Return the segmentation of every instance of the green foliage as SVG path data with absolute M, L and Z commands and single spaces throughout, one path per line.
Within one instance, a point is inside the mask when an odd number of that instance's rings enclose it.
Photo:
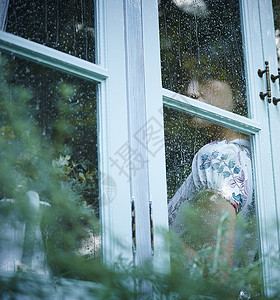
M 74 162 L 68 154 L 64 156 L 60 155 L 59 159 L 53 160 L 52 165 L 57 168 L 59 178 L 65 182 L 70 186 L 72 191 L 75 191 L 78 198 L 80 202 L 94 210 L 95 215 L 99 217 L 98 188 L 97 181 L 98 173 L 95 166 L 91 162 L 87 160 L 80 162 Z
M 1 208 L 1 213 L 13 217 L 9 210 L 16 209 L 21 217 L 27 222 L 33 222 L 32 217 L 33 211 L 30 210 L 29 201 L 26 195 L 27 191 L 34 190 L 39 194 L 40 200 L 48 204 L 43 210 L 41 226 L 49 269 L 55 275 L 91 279 L 94 274 L 87 274 L 90 264 L 100 264 L 100 250 L 94 252 L 94 259 L 89 255 L 77 255 L 77 251 L 83 246 L 82 242 L 87 239 L 100 236 L 100 230 L 98 216 L 92 206 L 97 206 L 98 187 L 96 185 L 97 171 L 86 162 L 68 164 L 70 156 L 56 158 L 59 153 L 59 149 L 65 149 L 63 145 L 65 138 L 56 139 L 55 144 L 51 139 L 43 138 L 41 134 L 42 130 L 34 118 L 34 108 L 31 104 L 33 100 L 32 94 L 24 87 L 12 84 L 9 73 L 3 72 L 1 76 L 0 99 L 1 112 L 0 131 L 0 192 L 1 198 L 11 199 L 17 205 L 6 205 L 6 212 Z M 71 88 L 63 86 L 62 92 L 64 97 L 72 96 Z M 11 65 L 1 56 L 1 65 L 6 69 Z M 91 197 L 95 198 L 88 204 L 86 200 Z M 61 138 L 63 133 L 59 127 Z M 59 141 L 62 145 L 58 146 Z M 83 169 L 79 168 L 80 164 Z
M 96 183 L 97 173 L 93 164 L 86 160 L 80 161 L 65 153 L 63 145 L 52 150 L 53 140 L 42 138 L 40 126 L 30 117 L 32 94 L 29 90 L 7 81 L 12 74 L 1 72 L 0 107 L 1 112 L 0 131 L 0 188 L 1 198 L 11 198 L 15 202 L 1 205 L 1 220 L 0 227 L 4 226 L 3 220 L 8 221 L 22 220 L 35 222 L 34 213 L 25 194 L 31 190 L 38 192 L 41 201 L 49 204 L 42 209 L 41 228 L 50 276 L 43 276 L 29 272 L 22 266 L 17 272 L 11 274 L 3 272 L 0 275 L 0 299 L 20 299 L 24 297 L 31 299 L 77 298 L 88 299 L 132 299 L 137 297 L 145 299 L 159 299 L 237 299 L 241 288 L 252 294 L 250 299 L 262 299 L 262 291 L 260 261 L 255 261 L 249 265 L 235 270 L 223 264 L 214 269 L 211 259 L 215 253 L 215 249 L 205 244 L 193 259 L 186 258 L 185 242 L 170 232 L 164 233 L 166 242 L 170 247 L 171 271 L 166 273 L 157 272 L 150 261 L 145 265 L 137 267 L 121 258 L 111 267 L 102 264 L 100 249 L 88 254 L 82 253 L 83 242 L 91 238 L 100 238 L 100 227 L 97 210 L 97 203 L 88 199 L 92 197 L 97 199 L 98 190 Z M 75 88 L 59 84 L 57 89 L 61 88 L 62 98 L 73 97 Z M 137 285 L 148 286 L 147 290 L 134 290 Z M 9 64 L 1 58 L 1 66 L 9 69 Z M 211 230 L 223 230 L 224 222 Z M 59 141 L 64 142 L 64 138 L 56 140 L 56 147 Z M 172 131 L 171 124 L 166 130 Z M 63 130 L 59 122 L 59 131 Z M 80 293 L 78 298 L 75 293 Z

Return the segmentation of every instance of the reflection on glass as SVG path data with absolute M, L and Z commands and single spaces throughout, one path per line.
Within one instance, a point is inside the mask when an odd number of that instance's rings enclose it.
M 6 18 L 6 31 L 19 36 L 47 46 L 72 55 L 92 62 L 95 62 L 95 42 L 94 0 L 85 0 L 79 1 L 75 0 L 65 1 L 56 0 L 44 1 L 36 0 L 32 1 L 24 0 L 9 0 L 8 14 Z
M 232 98 L 232 103 L 222 103 L 215 101 L 209 104 L 246 116 L 248 116 L 246 98 L 245 79 L 239 7 L 239 1 L 231 1 L 193 0 L 189 1 L 181 0 L 161 0 L 159 6 L 159 18 L 161 47 L 162 79 L 164 88 L 186 95 L 199 100 L 207 102 L 207 94 L 212 88 L 212 95 L 217 94 L 217 98 L 224 93 L 223 89 L 216 85 L 217 81 L 227 84 L 226 96 Z
M 170 227 L 183 241 L 187 258 L 191 260 L 196 259 L 200 260 L 204 250 L 208 253 L 214 272 L 218 270 L 219 266 L 238 267 L 246 265 L 257 259 L 256 231 L 253 192 L 249 137 L 243 134 L 182 113 L 166 107 L 164 112 L 166 155 L 169 219 Z
M 86 267 L 90 261 L 99 261 L 101 252 L 101 245 L 99 220 L 97 139 L 96 108 L 96 85 L 79 78 L 29 62 L 2 53 L 0 57 L 1 69 L 0 108 L 0 199 L 5 199 L 0 203 L 11 210 L 5 216 L 11 235 L 19 238 L 13 242 L 9 241 L 9 249 L 4 248 L 8 245 L 0 240 L 0 269 L 10 270 L 11 266 L 6 264 L 8 255 L 14 268 L 16 261 L 35 272 L 39 272 L 46 256 L 45 271 L 58 275 L 88 279 L 93 280 L 85 276 L 91 276 Z M 28 238 L 28 228 L 36 228 L 37 238 Z M 21 216 L 13 226 L 8 222 L 13 222 L 12 214 Z M 31 201 L 35 213 L 30 213 L 30 209 L 27 198 Z M 32 219 L 32 215 L 41 215 L 39 219 Z M 0 229 L 0 239 L 3 239 L 2 233 Z M 40 261 L 33 262 L 40 256 Z M 19 249 L 16 254 L 13 249 Z M 12 201 L 3 201 L 10 198 Z M 14 212 L 15 208 L 21 211 Z
M 278 62 L 279 68 L 280 66 L 280 5 L 279 1 L 275 0 L 272 1 L 273 5 L 274 22 L 275 30 L 275 40 L 277 51 Z

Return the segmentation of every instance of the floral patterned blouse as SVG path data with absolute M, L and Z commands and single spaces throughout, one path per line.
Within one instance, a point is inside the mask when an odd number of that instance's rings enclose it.
M 252 172 L 250 154 L 249 149 L 250 145 L 248 141 L 241 139 L 237 139 L 232 141 L 221 140 L 212 142 L 202 147 L 196 154 L 193 160 L 191 173 L 170 201 L 168 206 L 169 216 L 169 222 L 171 226 L 176 217 L 181 204 L 186 201 L 191 202 L 201 192 L 207 190 L 212 190 L 220 194 L 232 204 L 237 213 L 248 214 L 252 209 Z

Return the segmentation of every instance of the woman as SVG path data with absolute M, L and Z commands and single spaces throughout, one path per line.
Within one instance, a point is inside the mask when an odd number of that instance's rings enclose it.
M 197 257 L 197 251 L 208 245 L 214 249 L 213 265 L 216 269 L 219 263 L 233 265 L 233 256 L 236 245 L 235 233 L 236 229 L 236 215 L 240 213 L 244 216 L 248 215 L 252 210 L 252 172 L 248 137 L 241 133 L 195 118 L 196 125 L 200 127 L 207 127 L 208 134 L 219 138 L 202 147 L 194 156 L 191 173 L 178 190 L 169 203 L 169 221 L 171 228 L 185 243 L 187 258 Z M 223 109 L 232 111 L 233 103 L 230 86 L 224 82 L 210 79 L 205 85 L 199 85 L 197 81 L 193 81 L 189 84 L 187 94 L 191 97 Z

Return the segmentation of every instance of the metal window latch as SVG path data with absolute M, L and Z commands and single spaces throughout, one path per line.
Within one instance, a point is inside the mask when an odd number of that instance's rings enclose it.
M 280 85 L 280 81 L 279 77 L 280 79 L 280 68 L 278 68 L 278 75 L 276 76 L 272 74 L 271 77 L 272 82 L 275 83 L 276 80 L 279 79 L 279 85 Z M 274 105 L 278 105 L 277 104 L 280 100 L 280 98 L 273 97 L 272 100 Z
M 273 97 L 272 100 L 273 100 L 273 104 L 276 105 L 277 105 L 277 104 L 280 100 L 280 98 Z
M 280 75 L 280 68 L 278 68 L 278 75 L 276 76 L 272 74 L 271 75 L 271 79 L 274 84 L 276 80 L 279 79 Z
M 271 103 L 271 90 L 270 81 L 269 66 L 269 62 L 267 61 L 265 61 L 265 69 L 263 70 L 258 69 L 258 76 L 262 78 L 264 73 L 266 74 L 266 79 L 267 91 L 266 93 L 260 92 L 259 95 L 262 100 L 264 100 L 266 96 L 268 100 L 268 103 Z

